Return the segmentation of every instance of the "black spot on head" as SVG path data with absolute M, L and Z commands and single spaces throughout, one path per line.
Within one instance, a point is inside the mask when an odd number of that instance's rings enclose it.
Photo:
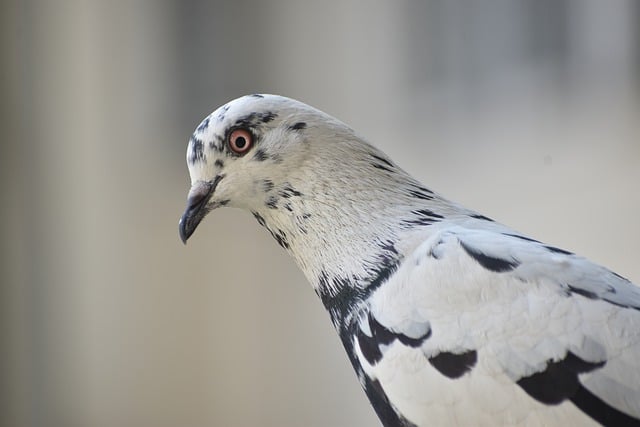
M 274 120 L 278 115 L 274 112 L 269 111 L 265 112 L 253 112 L 241 117 L 237 119 L 233 126 L 231 128 L 241 127 L 249 129 L 254 130 L 262 124 L 268 123 Z
M 497 273 L 510 271 L 516 268 L 521 263 L 514 259 L 508 260 L 487 255 L 472 248 L 460 240 L 461 245 L 466 252 L 481 265 L 485 268 L 489 270 Z
M 191 136 L 190 141 L 191 147 L 189 159 L 190 164 L 193 164 L 197 162 L 205 160 L 204 149 L 204 145 L 202 140 L 194 136 Z
M 307 125 L 305 122 L 298 122 L 294 124 L 287 127 L 287 130 L 292 131 L 297 131 L 306 129 Z
M 249 96 L 256 98 L 260 98 L 258 99 L 264 98 L 264 96 L 260 94 L 255 93 L 250 95 Z
M 259 161 L 263 161 L 267 159 L 268 159 L 268 155 L 266 153 L 263 149 L 257 149 L 254 154 L 253 159 Z
M 545 248 L 551 252 L 556 253 L 567 255 L 574 255 L 573 253 L 556 247 L 550 246 L 544 246 Z
M 218 122 L 222 122 L 225 118 L 226 114 L 230 107 L 230 105 L 228 104 L 226 104 L 220 108 L 220 111 L 217 117 Z
M 494 222 L 494 220 L 490 218 L 483 215 L 478 214 L 474 214 L 469 216 L 476 219 L 478 219 L 493 222 Z
M 224 138 L 218 135 L 215 135 L 214 137 L 216 141 L 213 141 L 213 140 L 209 142 L 209 148 L 218 152 L 222 152 L 224 149 Z
M 554 405 L 559 404 L 567 399 L 572 399 L 581 387 L 578 376 L 578 374 L 589 372 L 604 366 L 606 362 L 588 362 L 580 358 L 571 352 L 568 351 L 564 359 L 556 361 L 549 360 L 544 370 L 518 380 L 517 383 L 524 391 L 539 402 L 550 405 Z
M 474 350 L 470 350 L 464 353 L 458 354 L 447 352 L 442 352 L 428 359 L 431 365 L 442 374 L 451 379 L 455 379 L 459 378 L 472 369 L 475 365 L 477 361 L 477 352 Z
M 214 165 L 221 168 L 224 167 L 224 162 L 220 159 L 216 159 L 214 163 Z
M 201 132 L 205 131 L 208 127 L 210 123 L 210 116 L 209 116 L 205 118 L 197 128 L 196 130 L 197 132 Z
M 258 125 L 259 121 L 258 113 L 253 112 L 237 119 L 234 125 L 232 128 L 240 127 L 253 129 Z
M 260 119 L 262 123 L 268 123 L 272 121 L 278 116 L 277 113 L 271 112 L 267 112 L 259 114 Z

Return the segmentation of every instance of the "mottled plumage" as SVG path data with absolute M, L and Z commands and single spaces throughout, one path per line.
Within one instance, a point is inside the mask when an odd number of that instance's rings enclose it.
M 180 221 L 180 234 L 185 243 L 207 212 L 222 205 L 246 209 L 297 262 L 328 311 L 360 381 L 384 426 L 436 425 L 640 425 L 640 289 L 626 279 L 579 256 L 532 239 L 446 199 L 419 183 L 341 122 L 303 103 L 273 95 L 248 95 L 220 107 L 199 125 L 189 143 L 187 158 L 192 184 L 187 208 Z

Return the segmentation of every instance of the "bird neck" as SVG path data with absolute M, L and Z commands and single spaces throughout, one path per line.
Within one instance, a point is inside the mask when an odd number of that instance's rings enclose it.
M 364 172 L 358 167 L 351 167 L 349 171 L 337 169 L 323 173 L 315 172 L 313 179 L 300 175 L 288 174 L 287 181 L 274 185 L 253 213 L 259 223 L 265 227 L 279 244 L 291 254 L 329 311 L 343 309 L 342 313 L 331 313 L 335 324 L 358 300 L 362 300 L 392 273 L 404 256 L 410 243 L 406 242 L 407 230 L 426 223 L 412 220 L 416 213 L 427 210 L 425 205 L 438 197 L 402 171 L 389 166 L 388 170 L 373 168 Z M 325 181 L 317 176 L 331 177 Z

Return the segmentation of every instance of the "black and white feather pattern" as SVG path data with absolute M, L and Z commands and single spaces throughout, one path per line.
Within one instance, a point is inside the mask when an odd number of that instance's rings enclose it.
M 180 222 L 180 233 L 185 242 L 208 211 L 223 205 L 249 210 L 257 220 L 298 263 L 327 309 L 361 383 L 381 421 L 385 426 L 438 425 L 640 425 L 640 288 L 624 278 L 577 255 L 536 241 L 448 200 L 420 184 L 343 123 L 298 101 L 271 95 L 249 95 L 226 104 L 204 120 L 190 140 L 187 157 L 192 183 L 187 209 Z M 229 131 L 244 128 L 253 136 L 253 148 L 239 157 L 228 147 Z

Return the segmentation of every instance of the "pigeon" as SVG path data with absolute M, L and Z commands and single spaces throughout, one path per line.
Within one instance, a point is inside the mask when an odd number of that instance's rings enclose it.
M 203 120 L 189 140 L 186 158 L 191 180 L 186 209 L 179 222 L 179 233 L 184 244 L 209 211 L 223 206 L 249 211 L 299 266 L 326 308 L 361 385 L 383 426 L 498 425 L 581 425 L 640 426 L 640 288 L 627 279 L 572 252 L 540 242 L 447 199 L 420 183 L 346 124 L 302 102 L 276 95 L 252 94 L 228 102 Z

